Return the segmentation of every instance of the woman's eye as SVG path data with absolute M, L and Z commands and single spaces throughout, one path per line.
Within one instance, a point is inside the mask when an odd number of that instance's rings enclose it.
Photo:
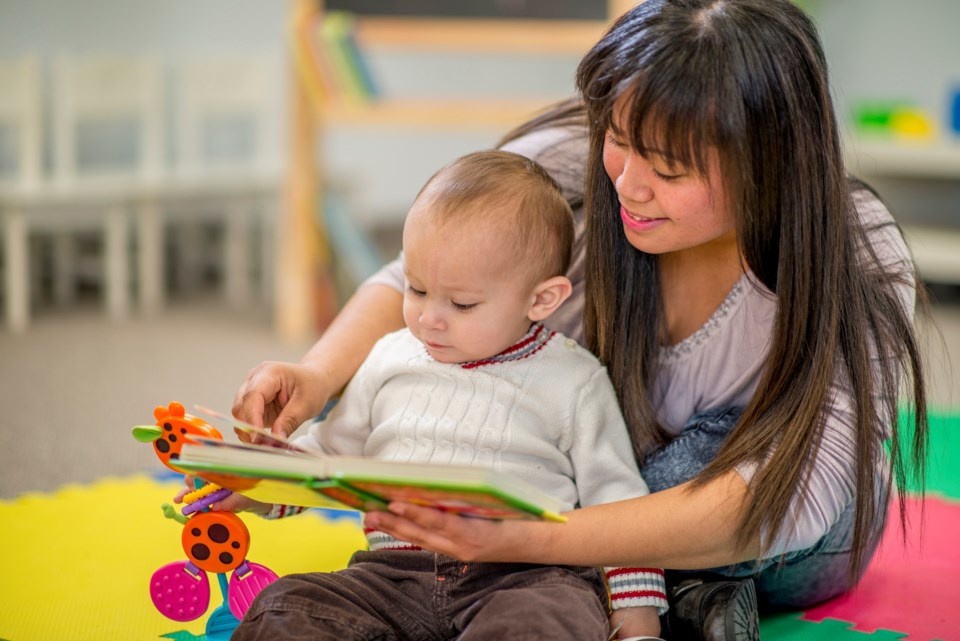
M 451 301 L 452 306 L 459 311 L 468 311 L 473 308 L 476 307 L 476 303 L 470 304 L 463 304 Z
M 620 149 L 626 149 L 626 144 L 614 137 L 614 135 L 608 132 L 606 136 L 606 141 L 610 144 Z
M 683 177 L 684 174 L 682 172 L 676 173 L 653 170 L 655 175 L 660 179 L 668 182 L 676 180 Z

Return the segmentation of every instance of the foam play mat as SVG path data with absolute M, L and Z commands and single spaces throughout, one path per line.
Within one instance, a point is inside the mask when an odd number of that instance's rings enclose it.
M 154 608 L 150 595 L 150 578 L 156 569 L 184 558 L 180 524 L 163 517 L 159 505 L 170 500 L 183 483 L 176 476 L 109 478 L 90 485 L 68 486 L 49 494 L 25 494 L 12 501 L 0 501 L 0 543 L 4 552 L 0 584 L 0 641 L 47 641 L 70 640 L 122 641 L 205 638 L 206 621 L 222 603 L 214 580 L 207 614 L 187 623 L 167 619 Z M 932 417 L 931 456 L 921 540 L 919 498 L 907 497 L 911 526 L 905 542 L 893 514 L 883 544 L 857 590 L 807 611 L 762 616 L 761 638 L 779 641 L 960 641 L 960 417 Z M 295 572 L 333 570 L 344 566 L 353 551 L 366 544 L 356 518 L 347 513 L 312 510 L 296 517 L 272 522 L 244 515 L 251 541 L 247 559 L 282 575 Z
M 163 517 L 160 507 L 182 487 L 182 481 L 172 478 L 160 480 L 145 476 L 123 479 L 109 479 L 87 486 L 70 486 L 51 494 L 29 494 L 10 502 L 0 502 L 0 542 L 5 553 L 0 592 L 0 639 L 7 641 L 130 641 L 166 638 L 183 640 L 203 638 L 207 619 L 222 602 L 214 577 L 207 614 L 187 623 L 167 619 L 154 608 L 149 591 L 150 577 L 159 567 L 186 558 L 181 544 L 181 524 Z M 264 565 L 280 575 L 307 570 L 334 570 L 345 566 L 351 553 L 366 543 L 357 520 L 349 516 L 331 519 L 317 511 L 278 521 L 269 521 L 243 514 L 252 541 L 246 559 Z

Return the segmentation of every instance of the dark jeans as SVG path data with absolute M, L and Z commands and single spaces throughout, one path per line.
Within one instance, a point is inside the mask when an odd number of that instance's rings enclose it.
M 783 559 L 775 558 L 710 569 L 708 573 L 735 578 L 751 576 L 755 579 L 758 600 L 762 609 L 801 608 L 826 600 L 849 590 L 861 577 L 851 578 L 849 570 L 853 535 L 855 506 L 852 502 L 842 513 L 839 519 L 819 541 L 809 548 L 786 554 Z M 679 436 L 663 448 L 649 456 L 640 470 L 652 492 L 678 485 L 692 478 L 713 459 L 740 416 L 743 408 L 728 408 L 697 415 L 691 418 Z M 884 525 L 882 519 L 875 527 L 866 559 L 871 557 L 881 536 Z M 882 507 L 881 514 L 885 513 L 887 490 L 881 487 L 875 498 Z M 683 572 L 668 572 L 667 583 L 674 583 L 690 575 Z
M 601 571 L 588 567 L 564 567 L 501 563 L 493 564 L 465 563 L 446 556 L 423 551 L 400 551 L 356 552 L 347 569 L 338 572 L 292 575 L 281 578 L 261 591 L 231 638 L 235 641 L 253 640 L 372 641 L 436 641 L 454 639 L 462 641 L 575 639 L 603 641 L 608 634 L 607 597 Z

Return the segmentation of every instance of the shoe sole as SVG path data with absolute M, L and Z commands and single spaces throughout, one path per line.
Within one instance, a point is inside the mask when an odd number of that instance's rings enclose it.
M 748 579 L 740 582 L 729 601 L 725 626 L 726 640 L 731 641 L 760 641 L 759 622 L 756 592 L 753 580 Z

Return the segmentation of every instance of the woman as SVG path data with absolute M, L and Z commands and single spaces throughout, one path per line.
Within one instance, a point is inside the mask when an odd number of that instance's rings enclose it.
M 762 607 L 804 607 L 846 591 L 859 580 L 883 530 L 889 488 L 904 483 L 908 468 L 922 480 L 926 435 L 925 389 L 912 319 L 917 287 L 915 270 L 899 229 L 871 191 L 846 177 L 822 49 L 811 21 L 788 0 L 647 0 L 623 16 L 579 64 L 577 82 L 590 134 L 585 168 L 584 297 L 568 305 L 568 322 L 582 309 L 586 343 L 606 365 L 614 382 L 643 474 L 654 493 L 650 496 L 573 511 L 567 524 L 477 522 L 401 504 L 367 516 L 367 525 L 423 547 L 467 560 L 606 565 L 638 564 L 676 570 L 669 633 L 678 638 L 757 639 L 754 589 Z M 264 364 L 251 371 L 234 404 L 235 415 L 287 433 L 313 414 L 356 368 L 374 338 L 399 324 L 400 296 L 382 275 L 358 293 L 300 365 Z M 579 106 L 567 106 L 520 132 L 504 147 L 532 155 L 576 198 Z M 896 423 L 898 401 L 905 391 L 912 401 L 913 441 L 908 447 Z M 890 438 L 890 464 L 883 443 Z

